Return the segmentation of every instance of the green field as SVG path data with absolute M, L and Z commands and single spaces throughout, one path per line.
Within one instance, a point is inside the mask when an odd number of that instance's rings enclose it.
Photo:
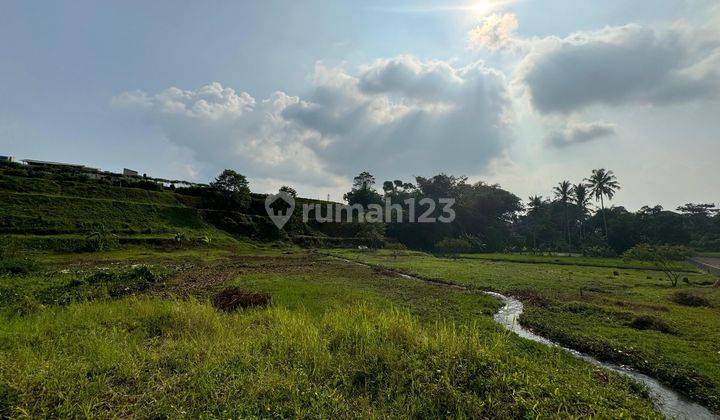
M 542 335 L 605 360 L 624 363 L 650 374 L 717 411 L 720 407 L 720 290 L 711 286 L 716 279 L 700 272 L 684 273 L 688 281 L 673 289 L 661 272 L 638 268 L 636 262 L 602 259 L 581 259 L 583 265 L 557 264 L 557 257 L 534 257 L 534 263 L 512 261 L 517 256 L 507 256 L 507 262 L 495 256 L 477 256 L 473 258 L 443 259 L 420 253 L 383 251 L 377 252 L 335 251 L 336 255 L 431 278 L 447 280 L 481 289 L 492 290 L 519 297 L 527 306 L 521 322 Z M 707 300 L 707 306 L 692 307 L 677 303 L 675 296 L 680 291 Z
M 449 259 L 414 251 L 304 249 L 266 238 L 249 239 L 237 223 L 255 224 L 260 216 L 200 210 L 198 198 L 172 192 L 0 174 L 0 418 L 13 417 L 402 417 L 545 418 L 549 417 L 660 418 L 642 385 L 575 358 L 565 351 L 522 339 L 499 326 L 492 318 L 502 304 L 482 291 L 491 290 L 518 297 L 526 306 L 520 322 L 543 336 L 607 360 L 633 366 L 720 413 L 720 291 L 712 286 L 715 279 L 683 264 L 683 281 L 676 289 L 650 264 L 613 258 L 503 254 L 465 254 Z M 270 296 L 270 306 L 226 312 L 211 304 L 218 293 L 230 287 Z M 445 284 L 405 278 L 400 271 Z M 97 237 L 113 239 L 105 246 L 97 247 Z
M 500 304 L 486 295 L 405 279 L 384 271 L 353 265 L 319 254 L 293 248 L 273 248 L 248 244 L 229 249 L 206 249 L 159 252 L 136 247 L 104 253 L 35 255 L 37 263 L 28 273 L 0 275 L 0 301 L 3 307 L 0 328 L 0 405 L 1 416 L 123 416 L 304 416 L 383 417 L 390 416 L 545 417 L 552 416 L 657 417 L 638 385 L 577 360 L 563 352 L 520 339 L 496 326 L 491 317 Z M 219 312 L 208 303 L 211 295 L 230 284 L 271 294 L 272 306 L 233 313 Z

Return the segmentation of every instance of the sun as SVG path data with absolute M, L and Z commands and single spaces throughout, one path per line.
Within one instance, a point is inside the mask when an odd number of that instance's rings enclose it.
M 483 17 L 493 12 L 496 6 L 493 1 L 487 0 L 482 0 L 472 4 L 469 8 L 473 13 L 479 17 Z
M 514 3 L 514 0 L 478 0 L 470 4 L 467 8 L 474 15 L 480 18 L 485 17 L 500 9 L 504 6 Z

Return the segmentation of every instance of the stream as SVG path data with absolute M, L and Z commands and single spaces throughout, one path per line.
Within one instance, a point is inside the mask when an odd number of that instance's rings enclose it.
M 507 329 L 524 338 L 550 346 L 557 347 L 569 352 L 574 356 L 593 364 L 631 378 L 644 384 L 647 388 L 650 396 L 657 410 L 667 417 L 681 419 L 720 419 L 705 407 L 689 400 L 651 377 L 636 371 L 628 367 L 600 361 L 591 356 L 581 352 L 561 346 L 524 328 L 518 321 L 519 317 L 523 311 L 523 304 L 519 300 L 493 292 L 485 292 L 485 293 L 501 300 L 505 304 L 494 316 L 494 320 Z
M 518 320 L 523 311 L 523 305 L 521 301 L 495 292 L 485 291 L 484 293 L 503 301 L 504 305 L 493 317 L 496 322 L 521 337 L 549 346 L 560 348 L 570 353 L 576 357 L 592 364 L 631 378 L 645 385 L 656 409 L 665 416 L 669 418 L 695 420 L 719 420 L 720 416 L 715 415 L 707 408 L 690 400 L 651 377 L 626 366 L 601 361 L 587 354 L 568 348 L 536 334 L 522 326 Z M 404 278 L 466 290 L 469 288 L 459 285 L 452 285 L 420 278 L 392 270 Z M 339 258 L 347 262 L 368 266 L 371 264 Z
M 720 418 L 705 407 L 690 400 L 660 383 L 657 379 L 639 372 L 629 367 L 601 361 L 587 354 L 566 347 L 538 335 L 522 326 L 518 320 L 523 311 L 523 303 L 516 299 L 494 292 L 484 291 L 484 293 L 502 301 L 504 305 L 493 317 L 497 323 L 523 338 L 553 347 L 563 349 L 577 358 L 631 378 L 645 385 L 656 409 L 666 417 L 685 420 L 716 420 Z M 464 286 L 425 279 L 389 269 L 404 278 L 464 290 L 469 290 Z M 363 265 L 367 267 L 374 267 L 370 264 L 350 260 L 330 254 L 325 254 L 349 263 Z

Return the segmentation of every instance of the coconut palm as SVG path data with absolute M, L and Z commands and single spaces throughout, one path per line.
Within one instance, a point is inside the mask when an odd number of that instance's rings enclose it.
M 543 205 L 543 201 L 542 196 L 535 195 L 528 198 L 528 209 L 529 207 L 528 213 L 534 213 L 538 211 L 542 206 Z
M 540 210 L 544 203 L 542 196 L 535 195 L 528 198 L 528 216 L 530 216 L 531 226 L 532 224 L 533 246 L 533 254 L 537 248 L 536 242 L 537 228 L 537 219 L 536 221 L 537 214 Z
M 559 183 L 553 190 L 555 194 L 556 199 L 562 203 L 564 209 L 565 231 L 565 237 L 567 241 L 569 251 L 571 242 L 569 233 L 568 210 L 568 202 L 571 198 L 572 184 L 566 180 Z
M 615 176 L 612 171 L 602 168 L 593 170 L 590 178 L 586 179 L 588 188 L 590 188 L 591 194 L 595 199 L 600 201 L 601 206 L 606 240 L 608 236 L 608 230 L 604 204 L 604 196 L 611 200 L 616 192 L 621 188 Z
M 579 209 L 580 235 L 581 239 L 583 236 L 583 228 L 584 222 L 588 212 L 588 207 L 590 199 L 586 185 L 581 182 L 573 186 L 571 192 L 573 201 Z

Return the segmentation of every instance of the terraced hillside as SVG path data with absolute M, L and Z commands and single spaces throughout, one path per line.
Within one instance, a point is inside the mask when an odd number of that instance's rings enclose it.
M 164 188 L 152 181 L 123 178 L 90 179 L 79 174 L 51 172 L 14 165 L 0 165 L 0 235 L 11 236 L 29 248 L 71 251 L 85 248 L 85 237 L 101 232 L 116 237 L 120 243 L 144 243 L 167 244 L 178 238 L 191 241 L 212 240 L 226 241 L 232 237 L 250 238 L 265 241 L 281 239 L 303 245 L 330 246 L 352 246 L 366 244 L 367 240 L 359 236 L 360 229 L 357 223 L 304 223 L 300 211 L 296 211 L 281 233 L 266 215 L 264 194 L 251 194 L 250 201 L 244 208 L 236 208 L 218 203 L 217 198 L 206 200 L 202 189 L 178 189 Z M 297 197 L 298 209 L 304 204 L 326 203 Z
M 54 179 L 47 176 L 28 177 L 23 174 L 14 174 L 12 169 L 3 168 L 0 173 L 0 234 L 32 248 L 48 248 L 58 250 L 70 250 L 82 246 L 87 236 L 100 233 L 114 236 L 120 241 L 157 241 L 181 238 L 189 240 L 203 238 L 226 239 L 228 235 L 204 220 L 197 208 L 199 201 L 196 197 L 186 196 L 169 191 L 155 191 L 124 186 L 116 186 L 90 180 Z

